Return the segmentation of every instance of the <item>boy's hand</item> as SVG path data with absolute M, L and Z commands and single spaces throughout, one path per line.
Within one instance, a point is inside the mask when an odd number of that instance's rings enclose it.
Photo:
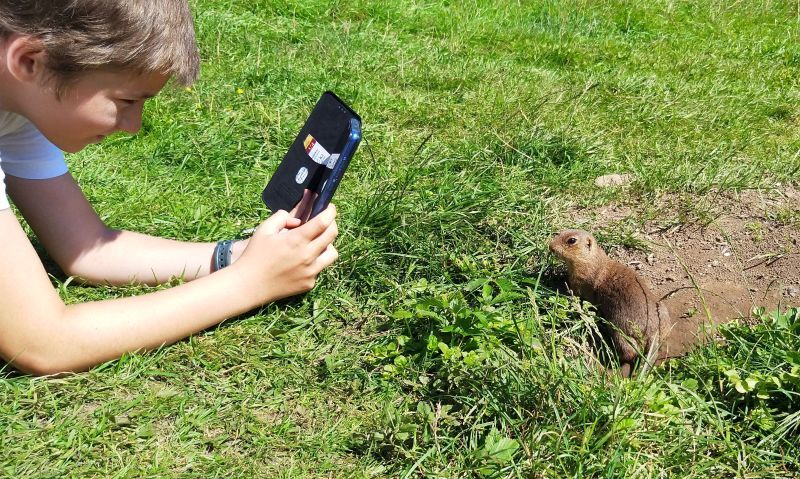
M 308 291 L 314 287 L 318 274 L 338 258 L 338 254 L 332 243 L 338 234 L 338 230 L 335 219 L 337 209 L 332 205 L 311 220 L 301 225 L 299 219 L 282 210 L 277 212 L 259 226 L 249 240 L 240 258 L 230 268 L 235 269 L 244 276 L 245 286 L 257 305 Z
M 281 231 L 294 228 L 306 222 L 310 213 L 317 194 L 306 188 L 301 199 L 289 213 L 290 217 Z M 239 240 L 234 242 L 231 247 L 231 264 L 237 261 L 246 248 L 250 238 Z M 269 218 L 272 219 L 275 215 Z M 280 213 L 280 211 L 275 214 Z
M 290 211 L 290 215 L 301 220 L 301 224 L 307 222 L 310 215 L 315 201 L 318 196 L 318 194 L 306 188 L 301 199 L 294 208 Z

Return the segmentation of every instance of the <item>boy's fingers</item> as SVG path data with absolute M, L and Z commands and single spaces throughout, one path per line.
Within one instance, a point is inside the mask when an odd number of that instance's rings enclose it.
M 316 238 L 326 231 L 330 225 L 334 222 L 336 214 L 336 210 L 335 206 L 331 204 L 322 212 L 314 218 L 303 225 L 294 230 L 310 241 Z
M 314 198 L 316 194 L 308 189 L 304 189 L 303 195 L 301 199 L 290 212 L 290 215 L 301 220 L 303 222 L 307 221 L 310 211 L 310 207 L 313 203 Z
M 329 227 L 318 236 L 311 241 L 310 246 L 312 250 L 315 254 L 322 254 L 330 244 L 335 240 L 338 235 L 338 226 L 335 220 Z
M 301 198 L 298 202 L 290 212 L 290 215 L 295 216 L 300 208 L 305 204 L 305 202 L 310 194 L 310 190 L 306 189 L 305 189 Z
M 329 244 L 324 252 L 317 258 L 316 262 L 320 269 L 320 271 L 325 268 L 329 266 L 333 263 L 338 259 L 338 252 L 335 247 L 331 244 Z
M 286 210 L 280 210 L 276 212 L 265 221 L 260 229 L 264 233 L 269 235 L 277 233 L 286 227 L 288 221 L 292 219 L 291 215 Z
M 287 231 L 295 228 L 301 225 L 302 223 L 300 219 L 296 218 L 292 217 L 294 218 L 290 218 L 286 225 L 285 229 L 280 231 Z

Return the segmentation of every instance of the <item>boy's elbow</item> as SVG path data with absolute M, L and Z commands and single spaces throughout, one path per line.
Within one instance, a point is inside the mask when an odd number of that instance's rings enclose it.
M 45 355 L 34 355 L 28 354 L 21 358 L 12 362 L 13 367 L 23 373 L 35 376 L 49 376 L 67 372 L 63 366 L 58 363 L 56 359 Z
M 9 363 L 13 368 L 23 373 L 35 376 L 49 376 L 73 372 L 77 372 L 74 368 L 70 366 L 61 353 L 57 351 L 48 351 L 41 349 L 40 350 L 28 351 L 19 354 L 15 357 L 10 358 Z
M 9 334 L 4 337 L 0 349 L 0 357 L 6 360 L 9 365 L 20 372 L 36 376 L 45 376 L 78 371 L 73 361 L 71 361 L 69 352 L 60 347 L 58 342 L 51 341 L 47 334 L 27 334 L 30 332 L 19 331 L 17 335 Z

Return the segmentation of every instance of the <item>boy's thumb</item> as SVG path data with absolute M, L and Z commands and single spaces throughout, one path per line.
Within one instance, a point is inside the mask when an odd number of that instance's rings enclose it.
M 262 224 L 257 231 L 259 234 L 272 235 L 277 233 L 286 228 L 288 221 L 293 218 L 286 210 L 280 210 L 276 212 L 265 221 Z

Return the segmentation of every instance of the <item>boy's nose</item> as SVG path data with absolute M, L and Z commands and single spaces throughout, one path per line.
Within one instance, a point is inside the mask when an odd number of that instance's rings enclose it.
M 136 134 L 141 129 L 142 123 L 142 108 L 137 108 L 127 114 L 120 116 L 118 123 L 117 128 L 122 131 L 132 134 Z

